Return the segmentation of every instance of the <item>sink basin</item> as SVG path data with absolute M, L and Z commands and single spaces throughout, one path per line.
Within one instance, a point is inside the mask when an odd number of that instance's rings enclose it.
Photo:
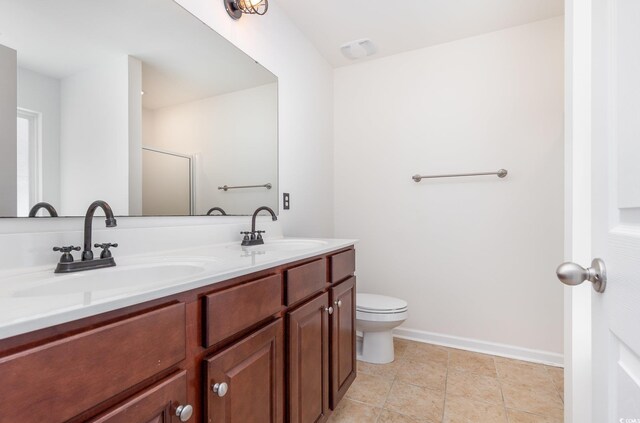
M 116 266 L 112 268 L 81 272 L 71 274 L 50 276 L 40 280 L 27 288 L 15 290 L 12 297 L 36 297 L 85 293 L 93 293 L 104 294 L 124 290 L 138 290 L 145 287 L 156 286 L 162 286 L 170 282 L 195 276 L 206 271 L 206 263 L 182 261 L 162 262 L 150 264 Z
M 266 244 L 249 247 L 245 247 L 254 250 L 269 251 L 280 252 L 278 251 L 287 252 L 298 251 L 319 248 L 327 244 L 327 241 L 307 239 L 278 239 L 274 240 L 268 240 L 264 242 Z

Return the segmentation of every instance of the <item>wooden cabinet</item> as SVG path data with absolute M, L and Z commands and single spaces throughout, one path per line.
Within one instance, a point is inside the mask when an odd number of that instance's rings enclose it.
M 355 344 L 355 251 L 347 248 L 147 302 L 10 338 L 0 339 L 0 408 L 0 423 L 14 423 L 17 417 L 9 410 L 20 410 L 19 423 L 176 423 L 184 421 L 195 423 L 324 423 L 356 377 Z
M 329 296 L 326 292 L 287 314 L 289 339 L 288 343 L 289 423 L 311 423 L 325 421 L 328 414 L 329 402 Z
M 13 354 L 0 359 L 0 410 L 28 410 L 20 416 L 21 423 L 52 421 L 65 421 L 81 413 L 155 375 L 175 365 L 185 358 L 185 305 L 180 303 L 171 305 L 70 336 Z M 0 422 L 15 422 L 15 415 L 0 412 Z
M 330 289 L 330 298 L 334 310 L 331 316 L 331 408 L 334 409 L 347 391 L 356 376 L 356 335 L 355 318 L 356 280 L 354 276 Z
M 206 415 L 210 423 L 283 423 L 284 385 L 283 319 L 277 321 L 258 331 L 212 357 L 205 360 L 206 384 Z
M 184 419 L 190 415 L 191 409 L 184 409 L 191 406 L 187 404 L 187 394 L 186 371 L 182 371 L 167 378 L 161 382 L 145 390 L 100 416 L 89 421 L 92 423 L 130 423 L 134 422 L 145 423 L 181 423 L 180 414 Z

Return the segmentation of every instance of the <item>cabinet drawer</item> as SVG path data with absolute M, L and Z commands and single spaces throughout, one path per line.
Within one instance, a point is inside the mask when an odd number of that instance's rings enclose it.
M 173 375 L 153 386 L 144 390 L 133 397 L 100 416 L 90 421 L 90 423 L 117 423 L 148 422 L 179 423 L 180 419 L 176 414 L 176 409 L 180 406 L 186 406 L 187 392 L 186 371 L 182 371 Z
M 20 410 L 20 423 L 63 422 L 164 370 L 169 368 L 185 359 L 185 306 L 181 303 L 172 305 L 65 338 L 0 359 L 0 373 L 2 380 L 0 387 L 0 410 Z M 15 422 L 15 416 L 10 413 L 0 413 L 0 422 Z
M 334 255 L 330 257 L 331 269 L 331 282 L 333 283 L 338 282 L 354 274 L 355 272 L 355 249 L 350 249 L 350 250 L 340 253 Z
M 210 347 L 266 319 L 282 310 L 282 283 L 280 275 L 273 275 L 229 289 L 214 293 L 205 296 L 205 326 L 204 347 Z
M 324 258 L 299 266 L 290 269 L 286 271 L 286 279 L 287 305 L 291 305 L 316 293 L 324 289 L 327 283 L 326 278 L 326 266 Z

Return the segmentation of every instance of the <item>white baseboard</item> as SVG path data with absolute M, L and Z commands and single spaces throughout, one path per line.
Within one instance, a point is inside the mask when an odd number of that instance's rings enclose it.
M 422 331 L 414 329 L 400 327 L 393 330 L 394 336 L 398 338 L 433 344 L 503 357 L 516 359 L 530 362 L 544 364 L 559 367 L 563 367 L 563 356 L 562 354 L 490 342 Z

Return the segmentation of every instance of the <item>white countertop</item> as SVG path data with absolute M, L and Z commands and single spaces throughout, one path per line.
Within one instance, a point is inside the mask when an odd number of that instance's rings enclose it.
M 0 340 L 17 335 L 164 297 L 311 257 L 354 245 L 356 240 L 282 238 L 265 240 L 264 246 L 243 247 L 237 242 L 119 258 L 115 249 L 116 267 L 65 274 L 54 274 L 55 262 L 46 266 L 0 272 Z

